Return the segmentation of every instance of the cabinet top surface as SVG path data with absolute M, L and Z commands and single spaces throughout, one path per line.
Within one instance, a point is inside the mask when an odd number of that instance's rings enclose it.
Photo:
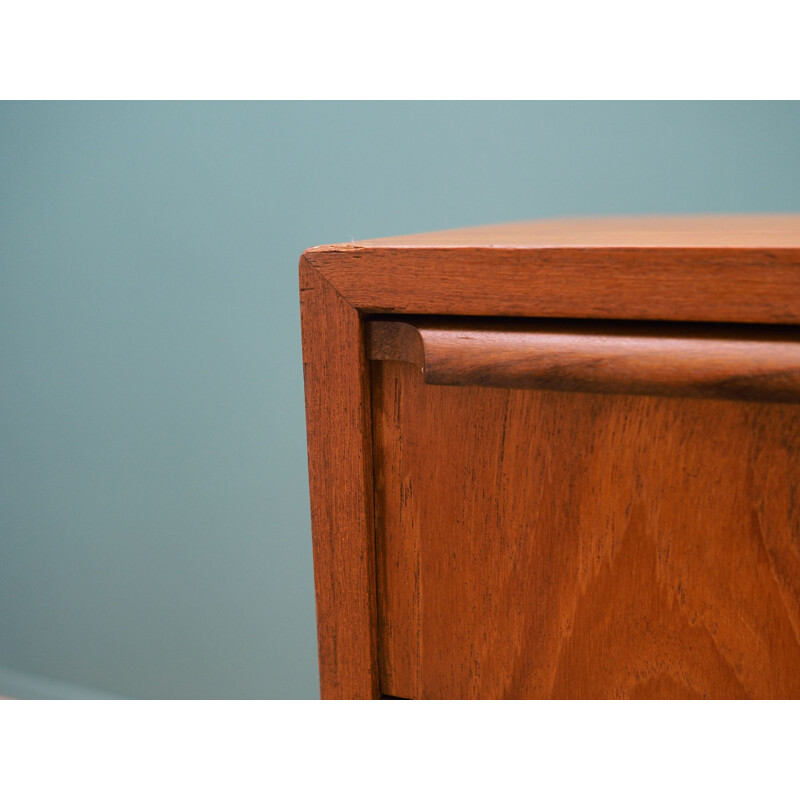
M 355 249 L 423 249 L 479 248 L 568 250 L 573 249 L 721 249 L 759 249 L 800 250 L 800 214 L 767 214 L 761 215 L 651 216 L 546 219 L 441 231 L 403 236 L 371 239 L 314 248 L 310 251 L 348 251 Z
M 800 214 L 587 218 L 541 220 L 329 245 L 307 249 L 301 261 L 331 284 L 340 297 L 363 313 L 485 316 L 555 317 L 800 324 Z

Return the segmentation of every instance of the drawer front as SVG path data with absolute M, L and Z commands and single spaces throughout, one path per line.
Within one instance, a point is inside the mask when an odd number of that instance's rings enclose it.
M 370 353 L 380 686 L 384 694 L 414 698 L 800 698 L 800 404 L 755 401 L 791 398 L 794 350 L 759 352 L 749 364 L 738 357 L 717 358 L 714 375 L 693 373 L 685 361 L 664 371 L 656 363 L 665 351 L 626 366 L 621 379 L 602 354 L 578 361 L 567 388 L 583 388 L 588 364 L 596 392 L 537 390 L 533 362 L 511 358 L 517 378 L 487 379 L 472 356 L 445 381 L 467 385 L 433 385 L 436 354 L 413 334 L 406 342 L 376 343 L 374 330 Z M 560 366 L 550 364 L 539 374 L 557 382 Z M 702 355 L 693 362 L 700 373 L 714 360 Z M 778 361 L 753 377 L 770 353 Z M 496 351 L 488 366 L 505 363 Z

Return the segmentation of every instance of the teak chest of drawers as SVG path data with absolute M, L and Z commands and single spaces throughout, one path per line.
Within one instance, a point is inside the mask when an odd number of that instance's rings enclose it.
M 300 284 L 321 690 L 323 698 L 800 698 L 800 215 L 542 221 L 311 248 L 300 259 Z

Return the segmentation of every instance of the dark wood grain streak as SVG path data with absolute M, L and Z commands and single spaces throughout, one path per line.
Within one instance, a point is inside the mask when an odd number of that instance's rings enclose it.
M 800 324 L 800 215 L 767 216 L 628 218 L 597 220 L 548 220 L 310 248 L 305 256 L 353 307 L 372 313 L 628 319 Z
M 399 318 L 395 320 L 374 320 L 367 325 L 369 359 L 408 361 L 421 367 L 425 383 L 444 385 L 476 385 L 568 391 L 700 397 L 785 402 L 800 402 L 800 330 L 781 326 L 679 325 L 603 322 L 501 321 L 449 318 Z
M 301 258 L 300 267 L 300 289 L 312 529 L 317 612 L 321 694 L 323 698 L 379 698 L 378 686 L 375 567 L 372 497 L 372 461 L 369 384 L 362 323 L 357 311 L 320 275 Z
M 791 405 L 425 385 L 417 368 L 401 361 L 372 361 L 376 512 L 378 543 L 381 685 L 384 693 L 411 698 L 800 698 L 800 408 Z

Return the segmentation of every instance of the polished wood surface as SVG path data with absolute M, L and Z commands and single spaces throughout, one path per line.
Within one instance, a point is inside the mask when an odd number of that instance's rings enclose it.
M 695 325 L 531 320 L 490 320 L 478 318 L 401 318 L 370 321 L 367 326 L 368 357 L 377 360 L 402 360 L 418 365 L 427 384 L 471 385 L 592 392 L 720 398 L 800 403 L 800 332 L 794 327 L 766 326 Z
M 300 286 L 312 532 L 314 555 L 321 696 L 332 699 L 379 697 L 377 650 L 374 541 L 372 499 L 372 457 L 369 414 L 369 390 L 362 323 L 357 311 L 344 301 L 328 282 L 301 260 Z
M 735 214 L 731 215 L 693 215 L 561 218 L 524 221 L 382 238 L 325 246 L 319 250 L 350 248 L 388 247 L 422 249 L 479 247 L 541 249 L 587 248 L 604 249 L 631 248 L 686 249 L 698 248 L 736 249 L 800 249 L 800 214 Z
M 552 220 L 316 247 L 305 251 L 307 262 L 328 279 L 347 302 L 363 312 L 379 313 L 665 320 L 794 324 L 800 322 L 800 215 L 765 216 L 628 218 L 589 220 Z
M 415 365 L 387 360 L 372 363 L 375 499 L 378 569 L 381 690 L 388 695 L 417 698 L 800 698 L 800 408 L 790 405 L 426 385 Z
M 800 325 L 800 215 L 552 220 L 311 248 L 301 257 L 300 278 L 321 697 L 800 697 L 800 520 L 799 405 L 766 401 L 793 399 L 795 330 L 780 327 Z M 458 337 L 488 323 L 459 317 L 493 317 L 497 325 L 541 325 L 550 353 L 531 384 L 533 354 L 540 359 L 541 344 L 492 336 L 464 344 Z M 367 361 L 367 325 L 390 314 L 451 318 L 383 338 L 378 361 Z M 728 335 L 690 333 L 684 324 L 751 326 Z M 628 334 L 587 334 L 593 326 L 617 322 Z M 672 395 L 711 394 L 730 399 L 632 395 L 638 389 Z M 425 366 L 427 377 L 462 385 L 427 385 L 418 365 Z M 656 336 L 628 327 L 642 323 Z

